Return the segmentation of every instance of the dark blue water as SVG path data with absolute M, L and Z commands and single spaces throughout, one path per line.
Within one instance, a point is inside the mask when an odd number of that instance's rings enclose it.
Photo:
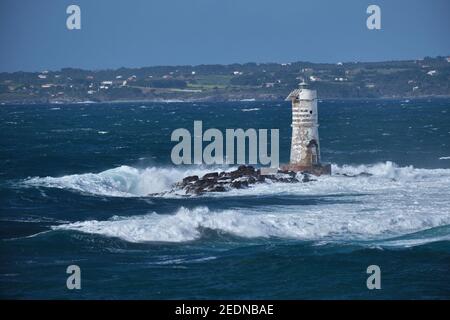
M 170 141 L 172 130 L 187 127 L 192 133 L 194 120 L 203 120 L 203 128 L 280 128 L 280 154 L 282 163 L 289 160 L 291 106 L 286 102 L 269 102 L 136 104 L 0 106 L 0 298 L 117 298 L 164 299 L 199 298 L 311 299 L 450 298 L 450 100 L 408 101 L 325 101 L 319 103 L 319 114 L 322 159 L 333 164 L 333 175 L 310 183 L 261 185 L 250 189 L 193 197 L 170 194 L 148 197 L 149 193 L 169 191 L 172 184 L 188 174 L 207 172 L 210 168 L 171 165 L 170 152 L 175 143 Z M 82 290 L 66 289 L 66 267 L 73 264 L 81 268 Z M 368 265 L 378 265 L 381 270 L 381 290 L 368 290 L 366 285 Z M 352 178 L 344 177 L 340 173 L 356 174 L 367 171 L 373 175 Z

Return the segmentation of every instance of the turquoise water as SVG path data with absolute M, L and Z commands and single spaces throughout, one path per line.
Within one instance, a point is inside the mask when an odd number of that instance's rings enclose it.
M 213 168 L 193 166 L 174 166 L 170 160 L 170 152 L 175 143 L 170 141 L 172 130 L 187 127 L 192 133 L 194 120 L 203 120 L 203 128 L 280 128 L 280 162 L 288 162 L 290 143 L 290 104 L 283 102 L 101 104 L 5 106 L 0 107 L 0 296 L 4 298 L 185 299 L 189 298 L 228 299 L 321 299 L 450 298 L 450 101 L 444 99 L 402 101 L 319 101 L 319 116 L 322 159 L 333 164 L 334 175 L 308 183 L 259 185 L 249 189 L 191 197 L 170 194 L 149 197 L 148 194 L 168 191 L 173 183 L 190 174 L 207 172 Z M 80 265 L 82 275 L 82 290 L 66 289 L 66 267 L 72 264 Z M 381 290 L 368 290 L 366 268 L 373 263 L 381 267 Z M 373 175 L 350 178 L 338 174 L 356 174 L 367 171 Z

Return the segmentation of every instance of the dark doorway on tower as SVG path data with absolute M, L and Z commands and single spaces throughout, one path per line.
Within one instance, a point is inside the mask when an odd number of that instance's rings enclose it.
M 311 139 L 313 140 L 310 140 L 307 146 L 306 156 L 308 161 L 310 165 L 315 165 L 319 164 L 320 159 L 319 158 L 319 147 L 317 142 L 315 139 Z

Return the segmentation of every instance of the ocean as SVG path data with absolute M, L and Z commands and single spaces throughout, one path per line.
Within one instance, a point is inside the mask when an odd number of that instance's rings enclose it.
M 188 175 L 204 173 L 226 167 L 188 166 L 172 165 L 170 154 L 175 143 L 169 138 L 176 127 L 192 130 L 194 120 L 203 120 L 203 128 L 280 129 L 280 161 L 285 164 L 289 160 L 291 111 L 289 102 L 70 104 L 0 106 L 0 297 L 12 299 L 388 299 L 450 299 L 450 99 L 423 99 L 418 100 L 335 100 L 319 101 L 319 128 L 322 160 L 332 164 L 333 176 L 319 176 L 315 182 L 289 184 L 284 183 L 260 184 L 246 189 L 192 196 L 167 193 L 173 184 Z M 66 285 L 68 265 L 78 265 L 81 271 L 81 290 L 69 290 Z M 370 264 L 380 266 L 381 289 L 369 290 L 366 283 Z M 372 174 L 351 177 L 360 173 Z

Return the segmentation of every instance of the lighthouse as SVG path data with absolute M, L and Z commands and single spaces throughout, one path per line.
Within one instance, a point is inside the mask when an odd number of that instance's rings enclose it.
M 331 174 L 331 165 L 327 164 L 321 164 L 319 135 L 318 130 L 319 125 L 318 120 L 317 93 L 315 90 L 309 89 L 307 83 L 303 82 L 299 84 L 299 88 L 292 91 L 285 100 L 292 102 L 292 134 L 290 160 L 289 165 L 282 167 L 284 169 L 309 173 L 316 175 Z

